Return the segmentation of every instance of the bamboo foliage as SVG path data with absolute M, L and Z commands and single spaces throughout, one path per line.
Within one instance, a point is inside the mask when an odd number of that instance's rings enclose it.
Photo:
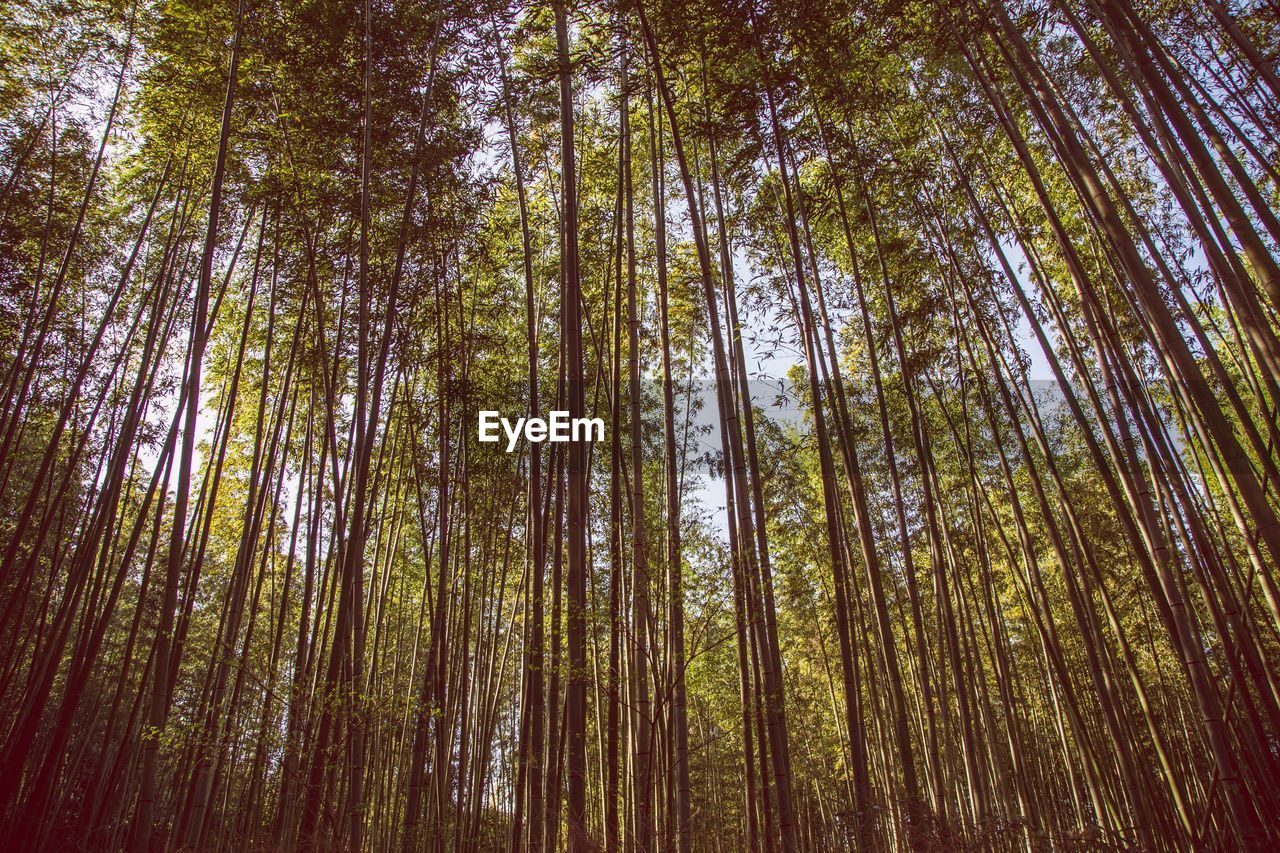
M 1280 838 L 1280 334 L 1280 28 L 1272 0 L 920 0 L 845 4 L 654 0 L 618 4 L 151 2 L 21 0 L 0 16 L 0 819 L 13 849 L 535 851 L 1273 849 Z M 601 440 L 483 439 L 483 416 L 600 418 Z

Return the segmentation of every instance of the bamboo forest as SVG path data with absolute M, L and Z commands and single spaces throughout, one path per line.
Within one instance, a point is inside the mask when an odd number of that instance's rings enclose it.
M 303 851 L 705 853 L 818 851 L 1260 851 L 1280 849 L 1280 2 L 1272 0 L 293 0 L 0 0 L 0 851 Z

